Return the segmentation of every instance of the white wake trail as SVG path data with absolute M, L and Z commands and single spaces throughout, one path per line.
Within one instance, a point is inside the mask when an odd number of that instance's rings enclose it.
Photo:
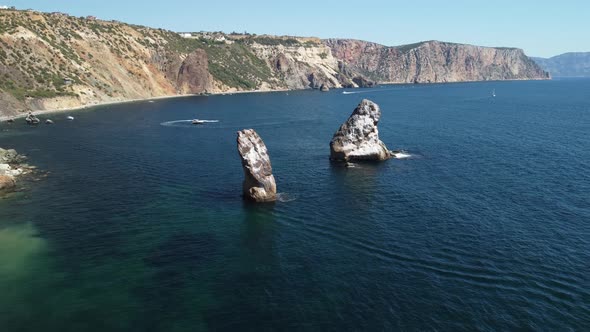
M 346 95 L 350 94 L 358 94 L 365 93 L 378 92 L 382 92 L 396 90 L 400 90 L 400 88 L 392 88 L 390 89 L 374 89 L 370 90 L 354 91 L 344 91 L 341 93 Z
M 188 119 L 186 120 L 180 120 L 168 121 L 160 123 L 160 125 L 165 126 L 176 126 L 180 124 L 191 124 L 193 120 L 194 119 Z M 217 123 L 220 121 L 218 120 L 198 120 L 201 121 L 204 123 Z

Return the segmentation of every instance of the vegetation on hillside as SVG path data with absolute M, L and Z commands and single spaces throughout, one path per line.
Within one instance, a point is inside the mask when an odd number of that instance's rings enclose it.
M 204 50 L 208 56 L 209 71 L 214 78 L 228 87 L 247 90 L 258 88 L 262 83 L 274 80 L 272 72 L 266 63 L 255 55 L 250 46 L 254 43 L 265 45 L 303 46 L 310 47 L 314 42 L 301 42 L 293 38 L 247 35 L 243 38 L 227 42 L 201 38 L 184 38 L 175 32 L 122 23 L 26 11 L 1 11 L 0 19 L 0 89 L 13 95 L 19 100 L 60 96 L 78 96 L 73 87 L 76 83 L 90 87 L 101 93 L 112 96 L 120 92 L 113 82 L 113 76 L 96 70 L 96 66 L 107 61 L 124 68 L 125 74 L 139 78 L 152 61 L 164 75 L 170 64 L 180 61 L 188 54 L 198 49 Z

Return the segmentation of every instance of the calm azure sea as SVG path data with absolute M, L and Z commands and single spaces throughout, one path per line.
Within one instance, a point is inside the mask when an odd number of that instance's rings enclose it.
M 590 79 L 418 85 L 386 85 L 368 89 L 317 91 L 299 91 L 190 97 L 106 106 L 71 113 L 76 120 L 66 121 L 67 113 L 52 114 L 55 125 L 26 126 L 23 120 L 0 126 L 0 146 L 23 152 L 38 169 L 34 177 L 20 181 L 18 192 L 0 199 L 0 331 L 371 331 L 501 331 L 514 330 L 575 331 L 590 330 Z M 380 137 L 390 149 L 405 149 L 411 157 L 348 168 L 329 162 L 329 140 L 364 97 L 381 105 Z M 274 204 L 245 204 L 241 196 L 242 168 L 236 148 L 236 130 L 255 128 L 268 147 L 281 199 Z M 197 127 L 186 121 L 194 118 L 211 120 Z

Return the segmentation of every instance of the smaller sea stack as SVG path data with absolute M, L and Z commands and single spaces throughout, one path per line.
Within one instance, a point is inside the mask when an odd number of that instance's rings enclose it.
M 241 159 L 244 172 L 243 191 L 244 199 L 250 200 L 256 202 L 271 202 L 276 200 L 276 185 L 274 177 L 272 173 L 272 167 L 266 146 L 258 134 L 252 129 L 245 129 L 237 133 L 237 146 Z
M 364 99 L 356 108 L 348 119 L 338 130 L 334 135 L 330 143 L 330 159 L 334 161 L 376 161 L 385 160 L 393 157 L 393 152 L 387 149 L 385 145 L 379 138 L 377 125 L 379 121 L 381 114 L 379 106 L 370 100 Z

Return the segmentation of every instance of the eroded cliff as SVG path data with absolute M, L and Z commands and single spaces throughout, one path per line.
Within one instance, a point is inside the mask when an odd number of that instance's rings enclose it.
M 202 33 L 186 38 L 174 32 L 111 21 L 75 17 L 59 13 L 50 14 L 33 11 L 0 10 L 0 116 L 23 114 L 27 111 L 68 108 L 135 99 L 186 94 L 264 90 L 348 87 L 369 87 L 378 82 L 412 83 L 510 79 L 540 79 L 548 76 L 520 50 L 482 47 L 438 42 L 428 42 L 398 47 L 387 47 L 373 43 L 351 40 L 321 40 L 317 38 L 240 34 Z
M 331 49 L 335 57 L 342 60 L 351 69 L 372 79 L 384 83 L 425 83 L 500 80 L 531 79 L 545 79 L 550 77 L 538 65 L 525 55 L 521 49 L 513 48 L 494 48 L 434 41 L 430 41 L 394 47 L 389 47 L 374 43 L 356 40 L 344 39 L 328 39 L 324 41 Z

